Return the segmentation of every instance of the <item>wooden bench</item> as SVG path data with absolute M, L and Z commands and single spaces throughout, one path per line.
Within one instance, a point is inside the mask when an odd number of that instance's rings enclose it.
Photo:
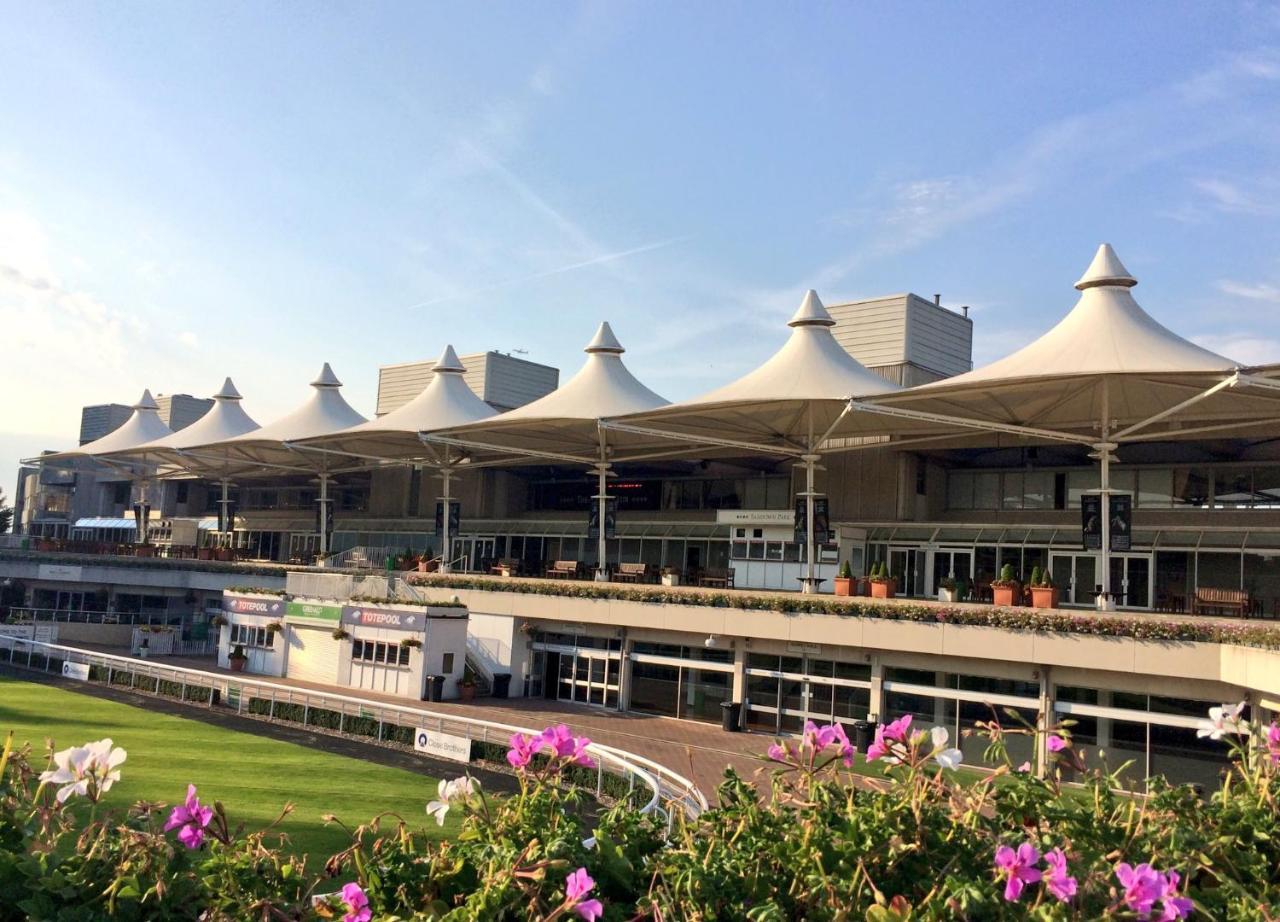
M 546 577 L 551 578 L 576 579 L 579 574 L 579 562 L 575 560 L 556 560 L 551 567 L 546 570 Z
M 714 586 L 728 589 L 734 587 L 734 568 L 707 568 L 702 570 L 698 578 L 698 586 Z
M 519 560 L 504 557 L 488 568 L 491 574 L 503 576 L 512 576 L 519 574 L 520 564 Z
M 1197 587 L 1194 597 L 1193 606 L 1193 614 L 1218 613 L 1224 610 L 1232 611 L 1243 617 L 1247 617 L 1252 609 L 1252 605 L 1249 593 L 1245 591 L 1207 587 Z
M 653 581 L 654 575 L 650 565 L 643 563 L 619 563 L 613 576 L 617 581 L 645 583 Z

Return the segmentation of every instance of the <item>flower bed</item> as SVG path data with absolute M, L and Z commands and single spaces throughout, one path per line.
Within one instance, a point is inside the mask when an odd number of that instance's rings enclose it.
M 1233 760 L 1221 790 L 1207 799 L 1192 788 L 1151 781 L 1145 799 L 1128 796 L 1071 737 L 1071 721 L 1046 729 L 988 721 L 977 726 L 987 740 L 986 770 L 977 779 L 956 776 L 959 754 L 944 729 L 918 730 L 909 715 L 879 726 L 865 754 L 857 753 L 840 726 L 807 724 L 801 737 L 771 745 L 761 763 L 772 773 L 769 793 L 729 771 L 720 789 L 720 805 L 673 827 L 621 804 L 600 814 L 584 808 L 596 773 L 589 742 L 559 725 L 535 735 L 514 734 L 507 747 L 490 746 L 519 774 L 519 793 L 496 801 L 469 775 L 441 780 L 433 800 L 404 807 L 443 824 L 448 813 L 462 813 L 462 833 L 453 842 L 427 842 L 392 814 L 349 829 L 350 845 L 330 858 L 319 876 L 282 850 L 271 828 L 242 832 L 235 821 L 235 804 L 205 803 L 196 787 L 174 780 L 174 804 L 139 803 L 125 813 L 99 813 L 100 799 L 112 786 L 127 786 L 133 764 L 109 738 L 58 752 L 41 772 L 30 750 L 0 755 L 0 918 L 373 920 L 702 920 L 725 919 L 920 922 L 924 920 L 1275 919 L 1280 911 L 1280 814 L 1274 796 L 1280 773 L 1280 726 L 1251 728 L 1243 704 L 1212 709 L 1199 734 L 1231 750 Z M 1007 742 L 1014 735 L 1030 736 L 1053 762 L 1046 778 L 1011 763 Z M 883 770 L 868 786 L 850 775 L 855 757 Z M 1084 779 L 1084 792 L 1063 792 L 1061 774 Z
M 1156 614 L 1132 617 L 1104 616 L 1019 608 L 951 606 L 904 603 L 887 604 L 861 598 L 824 599 L 808 595 L 764 596 L 743 592 L 672 591 L 661 587 L 633 588 L 607 585 L 567 583 L 543 580 L 491 580 L 473 577 L 423 576 L 411 580 L 415 585 L 442 588 L 658 604 L 698 606 L 796 614 L 817 614 L 919 623 L 946 623 L 1016 630 L 1164 641 L 1219 643 L 1280 651 L 1280 627 L 1163 619 Z

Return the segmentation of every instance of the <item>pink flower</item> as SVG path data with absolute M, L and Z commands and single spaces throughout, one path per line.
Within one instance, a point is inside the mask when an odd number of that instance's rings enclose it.
M 1266 746 L 1271 763 L 1274 765 L 1280 764 L 1280 727 L 1277 723 L 1273 722 L 1268 729 L 1266 737 Z
M 767 750 L 767 755 L 770 760 L 778 762 L 787 762 L 790 754 L 788 750 L 781 744 L 776 743 L 769 746 Z
M 511 747 L 506 756 L 508 762 L 516 769 L 522 769 L 527 766 L 538 749 L 541 745 L 542 737 L 532 737 L 519 733 L 514 733 L 510 739 Z
M 1163 894 L 1167 881 L 1146 862 L 1135 867 L 1123 862 L 1115 866 L 1115 875 L 1123 890 L 1122 897 L 1127 907 L 1142 919 L 1148 919 L 1155 903 Z
M 1044 861 L 1048 869 L 1045 876 L 1045 885 L 1049 892 L 1060 901 L 1069 902 L 1075 895 L 1077 891 L 1077 879 L 1068 874 L 1067 859 L 1061 848 L 1056 848 L 1044 854 Z
M 1019 899 L 1026 884 L 1041 881 L 1042 873 L 1034 867 L 1040 860 L 1040 853 L 1031 843 L 1024 843 L 1015 851 L 1007 846 L 1000 846 L 995 853 L 995 865 L 997 869 L 997 879 L 1006 878 L 1004 897 L 1006 901 L 1014 902 Z
M 367 897 L 359 884 L 353 882 L 343 886 L 341 893 L 346 913 L 342 918 L 342 922 L 369 922 L 372 916 Z
M 905 741 L 912 721 L 912 715 L 908 714 L 884 726 L 884 736 L 888 739 L 898 741 Z
M 1020 773 L 1027 773 L 1031 771 L 1031 765 L 1029 761 L 1024 761 L 1021 765 L 1017 766 L 1016 771 Z
M 1062 737 L 1055 734 L 1050 734 L 1047 739 L 1047 747 L 1050 752 L 1057 753 L 1069 747 L 1068 741 Z
M 174 807 L 164 828 L 166 832 L 179 827 L 178 840 L 189 849 L 195 849 L 201 846 L 205 837 L 205 830 L 213 816 L 212 808 L 201 804 L 197 796 L 197 787 L 193 784 L 189 784 L 187 795 L 185 802 Z
M 603 914 L 603 907 L 600 901 L 596 899 L 583 900 L 596 884 L 583 866 L 569 875 L 565 883 L 566 895 L 566 906 L 573 909 L 585 922 L 594 922 Z
M 549 749 L 554 758 L 593 768 L 595 764 L 585 750 L 591 743 L 590 739 L 583 737 L 574 737 L 566 725 L 562 724 L 544 730 L 540 738 L 544 746 Z
M 1164 876 L 1161 886 L 1161 905 L 1162 913 L 1159 918 L 1163 922 L 1172 922 L 1186 918 L 1194 907 L 1193 901 L 1188 898 L 1178 896 L 1178 889 L 1181 878 L 1177 871 L 1170 871 Z
M 911 715 L 906 715 L 886 725 L 882 724 L 877 725 L 874 735 L 873 743 L 869 746 L 866 755 L 866 760 L 870 762 L 882 759 L 890 764 L 897 764 L 901 759 L 893 753 L 893 742 L 904 743 L 907 737 L 912 719 Z
M 843 727 L 840 723 L 831 724 L 831 729 L 833 732 L 833 740 L 839 747 L 839 755 L 846 767 L 851 767 L 853 763 L 853 758 L 856 752 L 855 748 L 849 740 Z

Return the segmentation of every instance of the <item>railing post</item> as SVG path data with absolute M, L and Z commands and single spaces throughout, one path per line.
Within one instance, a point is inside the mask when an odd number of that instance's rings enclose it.
M 603 758 L 597 758 L 597 769 L 598 771 L 596 793 L 597 798 L 601 797 L 603 785 Z

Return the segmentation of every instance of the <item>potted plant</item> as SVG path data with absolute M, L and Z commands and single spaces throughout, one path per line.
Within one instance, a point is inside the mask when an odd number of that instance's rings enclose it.
M 1030 579 L 1030 588 L 1033 607 L 1045 609 L 1057 608 L 1059 603 L 1059 590 L 1053 584 L 1051 575 L 1037 565 L 1032 571 Z
M 851 566 L 847 559 L 841 563 L 837 576 L 834 581 L 834 592 L 836 596 L 841 596 L 848 597 L 853 595 L 855 581 L 853 577 Z
M 156 549 L 155 546 L 148 544 L 139 544 L 135 546 L 135 556 L 149 558 L 155 556 Z
M 470 667 L 468 666 L 464 668 L 464 673 L 458 684 L 460 700 L 465 702 L 474 700 L 476 688 L 476 683 L 474 674 Z
M 415 637 L 409 637 L 401 640 L 399 644 L 402 648 L 414 649 L 422 647 L 422 639 Z
M 1096 596 L 1096 606 L 1097 610 L 1110 612 L 1116 610 L 1116 604 L 1110 593 L 1099 591 Z
M 245 652 L 243 645 L 237 644 L 230 653 L 228 659 L 229 668 L 233 672 L 239 673 L 244 672 L 248 657 Z
M 332 631 L 332 637 L 336 640 L 341 640 L 349 638 L 351 636 L 349 631 L 340 625 Z
M 873 567 L 868 579 L 870 585 L 872 598 L 891 599 L 895 597 L 896 583 L 893 577 L 889 575 L 887 564 L 883 561 Z
M 229 547 L 220 547 L 215 549 L 214 557 L 217 561 L 226 562 L 230 562 L 234 560 L 234 549 Z
M 227 618 L 221 614 L 214 614 L 210 620 L 210 623 L 216 628 L 220 628 L 224 626 L 228 623 Z
M 1011 564 L 1005 564 L 1001 569 L 999 577 L 992 581 L 993 604 L 999 606 L 1016 606 L 1021 587 L 1019 582 L 1015 577 Z
M 668 587 L 675 587 L 681 585 L 681 577 L 679 569 L 672 567 L 664 567 L 661 571 L 661 585 Z
M 269 633 L 277 633 L 283 630 L 283 624 L 279 621 L 272 621 L 265 626 L 266 631 Z
M 197 549 L 197 559 L 200 560 L 206 561 L 214 559 L 215 553 L 215 548 L 208 546 L 203 546 L 198 548 Z
M 953 577 L 945 577 L 939 581 L 938 586 L 937 597 L 939 602 L 948 603 L 953 603 L 959 600 L 959 584 Z
M 435 572 L 438 563 L 432 559 L 425 553 L 417 558 L 416 568 L 418 572 L 422 573 Z

